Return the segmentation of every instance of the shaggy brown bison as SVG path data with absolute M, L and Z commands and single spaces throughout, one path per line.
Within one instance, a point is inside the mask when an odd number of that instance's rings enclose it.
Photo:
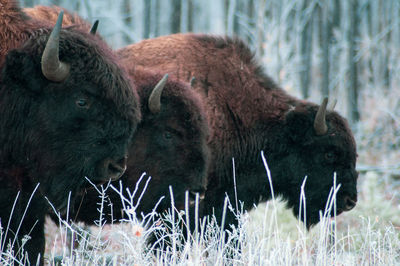
M 5 252 L 9 244 L 13 245 L 16 259 L 20 258 L 20 248 L 28 234 L 30 238 L 23 247 L 28 253 L 30 264 L 43 263 L 44 241 L 44 218 L 51 208 L 49 202 L 60 212 L 65 212 L 69 196 L 72 202 L 88 183 L 85 177 L 98 184 L 117 179 L 123 174 L 126 168 L 126 159 L 129 143 L 140 119 L 140 112 L 137 93 L 133 90 L 129 78 L 119 65 L 115 57 L 105 43 L 88 33 L 69 29 L 61 29 L 62 13 L 59 17 L 55 26 L 27 17 L 20 9 L 15 1 L 0 0 L 0 114 L 0 193 L 1 251 Z M 13 263 L 12 258 L 1 255 L 2 263 Z
M 189 190 L 189 200 L 193 203 L 197 192 L 203 198 L 206 185 L 206 177 L 209 154 L 207 144 L 208 130 L 205 112 L 199 96 L 195 91 L 191 90 L 189 84 L 171 80 L 165 81 L 165 88 L 157 93 L 153 93 L 153 87 L 162 76 L 154 72 L 135 67 L 134 62 L 128 62 L 126 68 L 129 69 L 129 74 L 136 85 L 141 103 L 142 120 L 138 127 L 133 141 L 129 149 L 126 174 L 122 176 L 120 180 L 125 188 L 133 189 L 144 171 L 152 177 L 136 212 L 151 212 L 161 197 L 165 197 L 158 206 L 159 213 L 171 207 L 169 185 L 173 189 L 175 205 L 179 209 L 184 209 L 185 199 L 185 192 Z M 76 213 L 71 213 L 70 217 L 90 224 L 99 219 L 98 207 L 96 203 L 100 200 L 97 192 L 93 189 L 83 196 L 83 201 L 75 206 Z M 104 206 L 104 213 L 113 215 L 113 217 L 105 215 L 106 222 L 118 221 L 123 215 L 123 206 L 119 195 L 112 190 L 107 195 L 112 203 L 113 209 L 108 209 L 108 205 Z M 27 14 L 38 19 L 54 21 L 55 15 L 62 8 L 56 7 L 37 6 L 37 7 L 23 9 Z M 64 10 L 70 26 L 86 31 L 91 27 L 88 23 L 77 15 Z M 119 181 L 111 184 L 119 188 Z M 146 181 L 143 180 L 141 190 Z
M 337 195 L 337 214 L 350 210 L 356 205 L 357 199 L 356 144 L 346 120 L 337 113 L 326 109 L 326 102 L 320 106 L 309 102 L 297 99 L 289 95 L 264 74 L 262 68 L 255 62 L 253 54 L 243 42 L 237 39 L 191 34 L 177 34 L 143 41 L 123 48 L 117 52 L 123 65 L 135 66 L 164 71 L 180 80 L 192 82 L 194 91 L 199 93 L 206 108 L 210 132 L 209 145 L 212 157 L 208 175 L 208 186 L 205 198 L 204 214 L 214 214 L 221 220 L 225 194 L 235 207 L 235 194 L 246 210 L 251 209 L 254 205 L 271 198 L 270 186 L 260 153 L 264 151 L 271 173 L 274 193 L 283 197 L 296 216 L 299 216 L 300 197 L 303 180 L 307 177 L 305 184 L 306 217 L 300 216 L 308 228 L 320 221 L 319 211 L 324 210 L 336 171 L 338 183 L 341 187 Z M 235 158 L 236 180 L 236 193 L 232 171 L 232 158 Z M 226 219 L 228 223 L 236 223 L 234 214 L 228 212 Z

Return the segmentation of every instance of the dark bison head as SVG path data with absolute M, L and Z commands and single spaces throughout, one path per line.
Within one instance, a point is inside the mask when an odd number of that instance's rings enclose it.
M 151 211 L 162 196 L 166 197 L 161 203 L 158 210 L 164 210 L 171 206 L 169 187 L 170 185 L 174 193 L 174 198 L 177 208 L 184 209 L 185 191 L 189 191 L 190 199 L 194 199 L 196 193 L 204 194 L 206 186 L 206 175 L 208 164 L 208 149 L 206 144 L 208 129 L 204 110 L 199 99 L 187 84 L 171 80 L 167 81 L 165 76 L 160 83 L 166 83 L 162 90 L 154 89 L 162 76 L 146 71 L 135 70 L 133 76 L 138 85 L 142 108 L 143 119 L 139 126 L 133 142 L 129 150 L 128 167 L 126 173 L 121 179 L 124 185 L 132 190 L 144 171 L 152 177 L 141 202 L 138 210 L 145 212 Z M 116 198 L 113 202 L 120 201 Z M 142 189 L 145 182 L 142 182 Z
M 316 118 L 318 113 L 325 113 L 326 99 L 320 107 L 304 103 L 299 104 L 287 114 L 285 138 L 289 140 L 284 150 L 280 155 L 278 166 L 282 175 L 279 185 L 279 190 L 284 192 L 284 196 L 288 201 L 288 205 L 293 208 L 294 214 L 302 219 L 308 228 L 320 221 L 319 211 L 323 213 L 331 190 L 334 184 L 334 173 L 336 173 L 336 185 L 341 185 L 336 197 L 336 215 L 352 209 L 357 203 L 357 191 L 356 186 L 358 174 L 355 169 L 357 153 L 355 141 L 347 123 L 340 115 L 333 111 L 327 111 L 325 119 L 323 114 L 321 119 Z M 301 187 L 305 177 L 307 177 L 304 188 L 306 208 L 306 215 L 304 218 L 304 204 L 300 202 Z M 299 215 L 299 206 L 303 209 Z M 335 214 L 332 207 L 331 215 Z
M 1 77 L 0 104 L 1 115 L 0 125 L 1 129 L 0 138 L 2 167 L 18 168 L 26 172 L 30 180 L 24 180 L 24 183 L 40 183 L 40 190 L 58 209 L 65 207 L 69 190 L 74 195 L 86 184 L 85 176 L 96 184 L 102 183 L 110 179 L 116 180 L 125 172 L 128 147 L 140 117 L 140 112 L 137 97 L 124 73 L 117 64 L 117 60 L 103 42 L 87 33 L 70 30 L 60 30 L 62 15 L 49 38 L 51 29 L 40 30 L 20 48 L 8 53 Z

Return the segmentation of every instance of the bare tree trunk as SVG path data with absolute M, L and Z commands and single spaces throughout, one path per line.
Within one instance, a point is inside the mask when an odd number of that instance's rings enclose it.
M 330 57 L 330 47 L 331 33 L 330 10 L 329 0 L 322 2 L 322 21 L 321 25 L 322 29 L 321 33 L 322 51 L 322 57 L 321 72 L 322 76 L 321 83 L 321 94 L 325 97 L 329 96 L 329 71 L 330 65 L 329 61 Z
M 381 76 L 382 68 L 382 52 L 378 48 L 380 39 L 375 39 L 373 46 L 371 50 L 371 61 L 372 71 L 371 71 L 373 79 L 372 81 L 374 84 L 378 84 L 382 85 L 382 80 Z M 370 1 L 371 9 L 371 36 L 373 39 L 376 38 L 382 29 L 381 20 L 381 16 L 382 8 L 380 0 L 376 0 L 374 1 Z
M 285 34 L 279 30 L 278 29 L 274 45 L 276 57 L 275 77 L 276 77 L 279 85 L 282 82 L 280 72 L 281 74 L 282 66 L 282 62 L 280 45 L 282 37 Z M 283 12 L 282 1 L 279 1 L 275 3 L 274 4 L 275 9 L 273 11 L 273 15 L 270 17 L 275 17 L 276 23 L 277 21 L 277 26 L 279 29 L 283 29 L 282 23 L 286 23 L 283 18 L 282 20 L 283 14 Z
M 160 10 L 161 6 L 160 4 L 160 0 L 153 0 L 154 2 L 153 9 L 154 7 L 154 17 L 153 21 L 154 27 L 154 37 L 156 37 L 160 36 Z
M 233 31 L 235 35 L 240 36 L 241 36 L 241 30 L 240 19 L 240 15 L 243 15 L 244 8 L 244 4 L 243 2 L 239 0 L 240 1 L 236 1 L 234 16 L 234 24 Z
M 392 30 L 389 30 L 389 32 L 387 32 L 386 37 L 383 44 L 384 48 L 382 52 L 383 52 L 384 56 L 383 57 L 383 75 L 384 87 L 388 90 L 390 90 L 390 79 L 389 60 L 391 53 L 391 51 L 389 45 L 391 41 L 391 34 Z M 383 10 L 384 14 L 383 21 L 384 19 L 384 28 L 390 27 L 390 25 L 392 25 L 391 9 L 393 8 L 393 1 L 385 1 Z
M 340 0 L 333 0 L 333 12 L 331 24 L 331 28 L 336 28 L 340 27 L 341 12 L 340 5 Z
M 342 12 L 342 2 L 339 0 L 332 0 L 332 11 L 330 27 L 330 36 L 329 59 L 329 93 L 331 94 L 337 89 L 340 82 L 338 76 L 340 72 L 341 74 L 341 69 L 343 69 L 343 65 L 341 63 L 341 55 L 344 51 L 339 44 L 339 41 L 334 33 L 335 29 L 338 29 L 338 32 L 343 32 L 340 29 L 342 21 L 341 22 Z
M 171 33 L 176 33 L 180 32 L 181 11 L 181 0 L 172 0 L 171 2 L 172 6 L 171 23 Z
M 392 41 L 395 45 L 399 45 L 400 39 L 400 2 L 398 1 L 394 1 L 394 5 L 392 9 L 393 15 L 392 13 L 394 29 L 392 31 Z
M 355 61 L 356 51 L 357 28 L 358 18 L 357 10 L 358 8 L 357 0 L 348 0 L 349 8 L 349 16 L 350 22 L 348 30 L 348 35 L 347 37 L 349 44 L 348 60 L 349 66 L 349 76 L 348 99 L 348 107 L 349 113 L 348 117 L 351 124 L 355 123 L 359 120 L 358 101 L 358 81 L 357 62 Z
M 234 34 L 234 21 L 236 6 L 237 5 L 236 0 L 229 0 L 228 6 L 227 23 L 226 30 L 227 28 L 227 34 L 231 36 Z
M 372 38 L 374 33 L 373 30 L 373 20 L 372 16 L 373 14 L 371 8 L 372 10 L 371 2 L 367 2 L 365 8 L 364 14 L 366 22 L 366 28 L 365 32 L 367 35 L 368 36 Z M 366 65 L 367 70 L 368 68 L 369 73 L 373 73 L 374 69 L 373 68 L 372 57 L 370 56 L 367 60 Z M 373 75 L 369 75 L 368 78 L 369 76 L 368 82 L 373 82 Z M 374 51 L 371 51 L 371 53 L 374 53 Z
M 301 21 L 303 28 L 301 32 L 300 43 L 300 65 L 301 69 L 300 73 L 300 83 L 302 95 L 305 99 L 309 97 L 310 75 L 311 64 L 312 60 L 311 56 L 312 48 L 312 17 L 310 12 L 314 12 L 306 9 L 310 8 L 309 7 L 309 0 L 303 0 L 301 8 L 301 17 L 302 17 Z
M 180 32 L 184 33 L 187 32 L 188 32 L 189 12 L 189 0 L 182 0 L 181 3 L 181 15 L 180 28 Z
M 188 0 L 188 32 L 192 32 L 193 30 L 194 17 L 193 15 L 194 9 L 194 5 L 193 1 L 195 0 Z
M 248 22 L 248 27 L 251 28 L 255 27 L 254 19 L 255 20 L 254 0 L 248 0 L 247 3 L 247 15 L 249 23 Z M 253 40 L 252 39 L 250 34 L 248 34 L 247 37 L 247 41 L 248 43 L 252 43 Z
M 264 31 L 264 24 L 265 12 L 266 0 L 261 0 L 259 1 L 258 2 L 258 10 L 257 15 L 256 32 L 257 32 L 256 39 L 256 54 L 260 59 L 263 55 L 263 51 Z
M 130 0 L 124 0 L 123 7 L 123 8 L 125 15 L 125 19 L 123 20 L 124 26 L 130 26 L 132 22 L 132 18 L 131 5 Z M 124 35 L 123 33 L 123 39 L 125 43 L 130 43 L 132 39 L 131 38 L 126 32 Z
M 144 2 L 144 27 L 143 38 L 146 39 L 150 38 L 150 34 L 151 18 L 151 12 L 150 14 L 151 8 L 151 1 L 149 0 L 145 1 Z

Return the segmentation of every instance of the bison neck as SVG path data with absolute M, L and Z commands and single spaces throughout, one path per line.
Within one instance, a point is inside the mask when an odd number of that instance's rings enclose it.
M 35 116 L 38 111 L 37 105 L 31 98 L 30 94 L 13 86 L 11 86 L 4 84 L 0 84 L 0 113 L 2 114 L 0 118 L 0 164 L 5 168 L 26 168 L 29 164 L 29 152 L 26 148 L 31 146 L 32 139 L 35 139 L 33 126 L 35 125 Z
M 261 151 L 263 153 L 271 173 L 272 182 L 275 196 L 280 194 L 282 182 L 285 178 L 279 168 L 280 162 L 280 158 L 284 156 L 284 148 L 282 147 L 280 139 L 283 136 L 279 132 L 281 121 L 277 121 L 269 123 L 262 123 L 268 125 L 268 128 L 256 128 L 251 131 L 247 131 L 247 135 L 241 137 L 242 140 L 228 153 L 234 155 L 223 158 L 216 158 L 215 161 L 225 161 L 220 166 L 214 165 L 209 176 L 209 181 L 206 198 L 205 209 L 206 214 L 210 214 L 214 213 L 217 217 L 222 215 L 225 195 L 228 195 L 229 201 L 234 209 L 242 210 L 250 210 L 260 202 L 269 200 L 272 196 L 266 168 L 263 162 Z M 226 221 L 230 223 L 234 223 L 235 217 L 232 213 L 227 213 Z M 282 180 L 279 182 L 273 182 L 276 180 Z M 234 158 L 234 166 L 232 158 Z M 235 206 L 237 202 L 239 206 Z

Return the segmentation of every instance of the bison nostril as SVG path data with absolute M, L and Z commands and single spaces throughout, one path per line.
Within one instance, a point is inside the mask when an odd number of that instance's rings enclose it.
M 127 168 L 126 163 L 126 158 L 124 158 L 117 161 L 110 160 L 107 167 L 107 170 L 109 177 L 112 181 L 116 180 L 122 176 L 126 169 Z
M 351 196 L 345 196 L 344 200 L 345 206 L 345 210 L 348 211 L 352 209 L 356 206 L 357 200 L 354 200 L 349 197 Z

